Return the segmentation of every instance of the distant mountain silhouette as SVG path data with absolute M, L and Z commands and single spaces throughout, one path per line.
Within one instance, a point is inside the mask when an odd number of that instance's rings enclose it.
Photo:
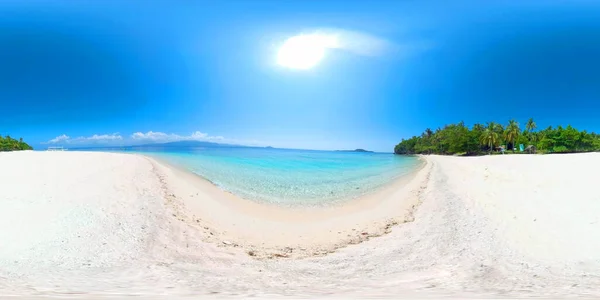
M 231 144 L 223 144 L 211 142 L 203 141 L 193 141 L 179 141 L 163 143 L 156 143 L 139 145 L 135 145 L 129 146 L 134 148 L 151 147 L 197 147 L 218 148 L 244 147 L 249 147 L 247 146 Z
M 354 150 L 335 150 L 338 152 L 359 152 L 368 153 L 372 153 L 375 151 L 371 151 L 363 149 L 356 149 Z
M 161 143 L 155 143 L 134 145 L 112 146 L 95 146 L 77 147 L 69 148 L 75 150 L 79 149 L 84 150 L 90 149 L 105 150 L 133 150 L 143 148 L 189 148 L 197 147 L 210 148 L 264 148 L 273 149 L 272 147 L 248 146 L 244 145 L 230 144 L 225 144 L 203 141 L 184 140 L 186 141 L 180 141 Z

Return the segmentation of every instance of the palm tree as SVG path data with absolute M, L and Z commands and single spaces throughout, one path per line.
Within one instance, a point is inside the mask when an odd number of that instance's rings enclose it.
M 489 154 L 491 155 L 492 150 L 499 144 L 500 138 L 499 134 L 497 132 L 497 128 L 500 126 L 494 122 L 489 122 L 487 127 L 481 136 L 481 144 L 487 146 L 489 149 Z
M 537 127 L 537 125 L 533 119 L 534 118 L 530 118 L 527 123 L 526 125 L 526 129 L 528 132 L 529 138 L 535 142 L 535 135 L 532 135 L 533 129 L 534 131 Z
M 481 124 L 477 123 L 473 125 L 472 130 L 480 132 L 478 131 L 484 131 L 485 127 Z
M 531 132 L 537 128 L 537 125 L 533 119 L 534 118 L 530 118 L 527 123 L 526 126 L 526 130 L 529 132 Z
M 507 142 L 511 143 L 513 150 L 514 153 L 515 149 L 515 145 L 519 135 L 520 131 L 519 124 L 513 119 L 514 120 L 510 120 L 508 125 L 505 130 L 504 134 Z
M 429 128 L 428 127 L 425 131 L 425 133 L 428 138 L 432 136 L 433 135 L 433 131 Z

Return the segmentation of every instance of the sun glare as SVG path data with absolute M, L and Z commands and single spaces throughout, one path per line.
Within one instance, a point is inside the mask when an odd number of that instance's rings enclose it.
M 300 35 L 294 36 L 286 40 L 284 44 L 280 48 L 277 55 L 277 61 L 279 65 L 290 68 L 304 70 L 310 69 L 317 65 L 322 60 L 325 55 L 326 49 L 331 48 L 335 48 L 337 44 L 337 39 L 333 36 L 318 34 L 311 34 L 307 35 Z

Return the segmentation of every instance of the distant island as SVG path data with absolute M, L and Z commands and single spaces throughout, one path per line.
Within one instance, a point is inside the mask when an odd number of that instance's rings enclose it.
M 491 154 L 508 150 L 513 152 L 534 153 L 571 153 L 600 151 L 600 135 L 594 132 L 580 131 L 570 125 L 566 127 L 559 126 L 555 127 L 550 126 L 536 132 L 537 125 L 533 119 L 529 119 L 523 131 L 515 120 L 510 120 L 506 126 L 491 121 L 485 126 L 481 124 L 475 124 L 470 128 L 462 122 L 445 126 L 434 131 L 428 128 L 419 136 L 414 136 L 408 139 L 404 139 L 394 147 L 394 154 L 430 154 L 453 155 L 474 155 Z
M 370 153 L 374 153 L 374 151 L 371 151 L 363 149 L 356 149 L 354 150 L 335 150 L 338 152 L 357 152 Z
M 11 138 L 8 134 L 5 138 L 0 135 L 0 151 L 8 151 L 29 150 L 34 150 L 31 146 L 24 142 L 22 138 L 18 140 Z

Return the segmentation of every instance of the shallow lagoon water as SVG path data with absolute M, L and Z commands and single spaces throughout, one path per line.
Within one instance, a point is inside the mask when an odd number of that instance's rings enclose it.
M 388 153 L 375 153 L 303 150 L 264 148 L 184 148 L 159 148 L 135 149 L 133 151 L 156 157 L 189 170 L 205 178 L 221 188 L 246 199 L 289 206 L 298 205 L 324 205 L 355 198 L 379 189 L 399 177 L 413 172 L 422 162 L 415 157 L 399 156 Z

